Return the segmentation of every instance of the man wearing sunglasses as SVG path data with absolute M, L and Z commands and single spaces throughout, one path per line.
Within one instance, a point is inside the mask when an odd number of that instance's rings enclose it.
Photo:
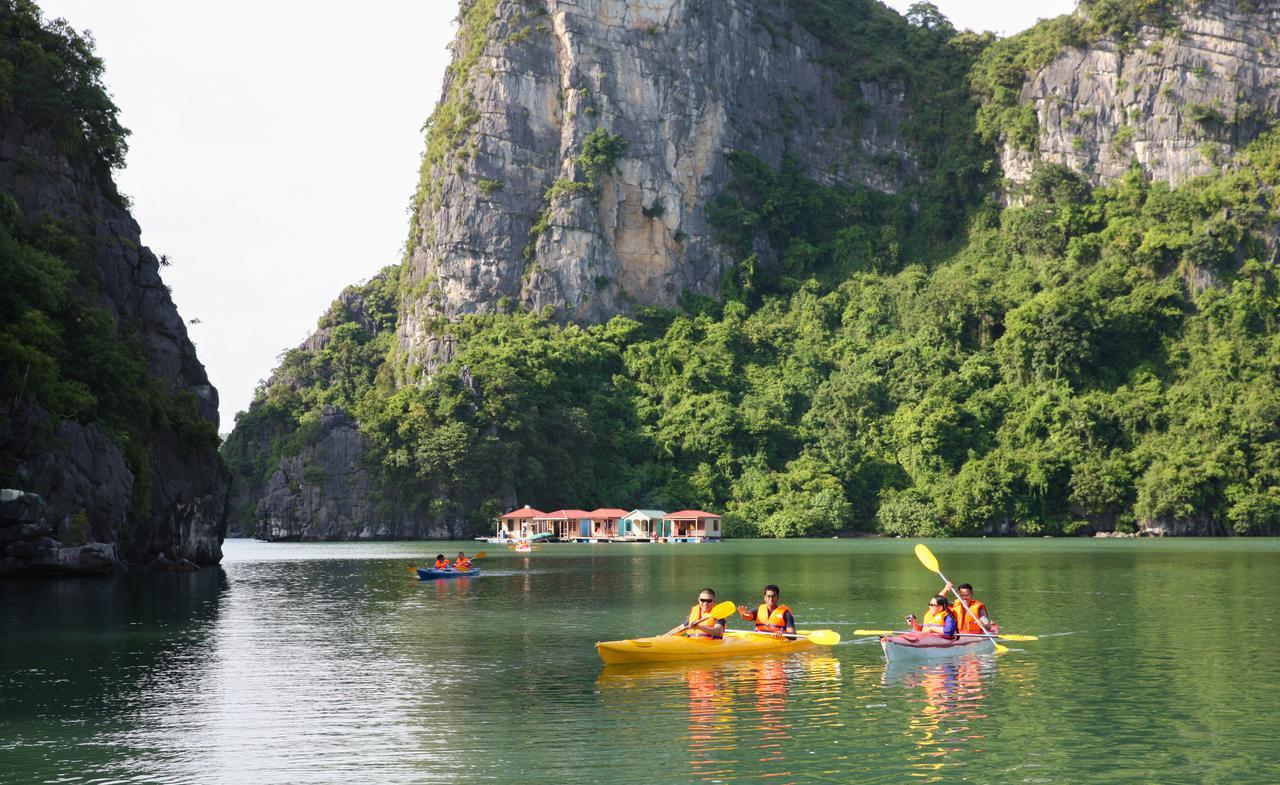
M 685 622 L 666 633 L 671 634 L 682 631 L 685 637 L 719 639 L 723 638 L 725 627 L 725 621 L 721 619 L 709 618 L 716 603 L 715 591 L 710 588 L 704 588 L 699 592 L 696 604 L 692 607 Z

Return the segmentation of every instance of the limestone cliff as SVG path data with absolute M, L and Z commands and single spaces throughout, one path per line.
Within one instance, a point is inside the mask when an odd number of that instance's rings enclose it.
M 706 205 L 727 181 L 726 152 L 744 150 L 775 166 L 789 152 L 817 182 L 895 192 L 915 176 L 915 163 L 900 128 L 909 111 L 901 81 L 859 82 L 854 95 L 839 92 L 840 76 L 825 63 L 830 52 L 798 23 L 790 5 L 749 0 L 537 0 L 477 0 L 465 3 L 441 107 L 435 113 L 406 267 L 404 316 L 399 327 L 399 347 L 406 362 L 431 367 L 451 354 L 438 320 L 509 308 L 552 309 L 558 319 L 595 323 L 646 305 L 673 307 L 685 291 L 715 297 L 729 260 L 708 226 Z M 615 144 L 602 161 L 586 147 L 602 138 Z
M 0 101 L 0 196 L 3 206 L 8 294 L 25 300 L 5 303 L 0 360 L 0 479 L 8 486 L 42 502 L 0 522 L 0 572 L 95 571 L 118 564 L 204 566 L 220 561 L 229 477 L 216 451 L 217 398 L 160 274 L 161 260 L 141 243 L 140 230 L 114 189 L 107 164 L 79 134 L 115 112 L 95 79 L 102 65 L 74 32 L 41 22 L 32 7 L 0 5 L 3 37 Z M 72 114 L 81 100 L 93 103 L 101 112 L 80 108 L 86 120 Z M 72 75 L 59 81 L 46 76 L 60 66 Z M 40 302 L 53 292 L 60 301 Z M 31 259 L 46 273 L 34 274 Z
M 1137 18 L 1135 28 L 1126 35 L 1106 34 L 1063 46 L 1053 61 L 1029 74 L 1019 93 L 1021 104 L 1034 108 L 1037 127 L 1033 145 L 1018 145 L 1006 138 L 1000 152 L 1004 174 L 1015 182 L 1027 181 L 1035 161 L 1062 163 L 1097 184 L 1117 179 L 1136 161 L 1151 178 L 1175 184 L 1224 166 L 1231 156 L 1273 124 L 1280 111 L 1280 93 L 1273 88 L 1280 76 L 1280 5 L 1271 2 L 1243 3 L 1230 0 L 1170 4 L 1169 17 L 1160 20 Z M 1076 18 L 1079 30 L 1090 30 L 1088 3 Z
M 237 533 L 270 540 L 423 539 L 467 536 L 462 520 L 433 516 L 386 483 L 375 462 L 366 460 L 369 445 L 354 416 L 365 385 L 372 383 L 389 349 L 394 332 L 400 269 L 392 266 L 364 283 L 346 288 L 303 343 L 286 354 L 249 411 L 238 416 L 236 428 L 222 448 L 237 480 L 232 495 L 230 525 Z M 300 428 L 273 400 L 290 401 L 307 413 Z

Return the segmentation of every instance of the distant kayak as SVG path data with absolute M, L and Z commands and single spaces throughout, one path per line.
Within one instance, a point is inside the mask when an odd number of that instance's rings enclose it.
M 481 573 L 477 567 L 467 571 L 447 570 L 439 570 L 432 568 L 418 568 L 417 572 L 420 580 L 429 580 L 477 576 Z
M 680 636 L 662 636 L 600 642 L 595 645 L 601 658 L 606 664 L 665 662 L 716 657 L 725 657 L 766 653 L 784 653 L 811 648 L 815 645 L 807 639 L 781 639 L 745 631 L 726 631 L 724 639 L 692 638 Z M 811 634 L 806 631 L 798 631 L 802 634 Z
M 969 653 L 984 654 L 994 654 L 996 645 L 991 639 L 984 637 L 967 637 L 949 638 L 940 634 L 911 632 L 881 637 L 881 642 L 886 660 L 891 662 L 933 660 Z

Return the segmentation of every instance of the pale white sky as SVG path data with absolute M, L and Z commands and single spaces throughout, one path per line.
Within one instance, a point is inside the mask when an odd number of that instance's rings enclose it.
M 162 273 L 185 320 L 200 319 L 187 327 L 221 400 L 221 432 L 230 431 L 235 413 L 248 407 L 256 383 L 270 374 L 283 351 L 300 344 L 341 289 L 400 259 L 423 141 L 421 128 L 438 98 L 457 12 L 457 0 L 368 0 L 364 2 L 253 0 L 39 0 L 47 18 L 64 17 L 78 30 L 92 30 L 106 67 L 105 80 L 132 135 L 126 169 L 116 175 L 122 192 L 132 197 L 144 244 L 173 261 Z M 1075 0 L 1027 0 L 1020 2 L 935 0 L 955 26 L 1013 34 L 1041 19 L 1072 11 Z M 889 5 L 904 13 L 913 0 L 890 0 Z

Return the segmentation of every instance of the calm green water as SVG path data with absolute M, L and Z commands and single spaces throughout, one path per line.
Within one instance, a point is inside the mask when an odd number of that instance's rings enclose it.
M 909 541 L 736 542 L 698 545 L 549 545 L 526 557 L 492 545 L 480 579 L 421 583 L 405 567 L 476 544 L 267 544 L 230 540 L 222 568 L 194 575 L 134 575 L 108 580 L 0 582 L 0 783 L 536 783 L 765 782 L 1280 783 L 1280 611 L 1280 539 L 1155 541 L 1021 540 L 936 541 L 930 544 L 950 579 L 972 582 L 1006 631 L 1042 635 L 1004 655 L 887 671 L 875 639 L 848 640 L 856 627 L 893 627 L 909 610 L 919 613 L 939 582 L 914 559 Z M 755 603 L 765 582 L 778 582 L 802 626 L 831 627 L 847 637 L 839 647 L 784 656 L 605 670 L 591 643 L 662 631 L 678 622 L 704 584 L 738 603 Z

